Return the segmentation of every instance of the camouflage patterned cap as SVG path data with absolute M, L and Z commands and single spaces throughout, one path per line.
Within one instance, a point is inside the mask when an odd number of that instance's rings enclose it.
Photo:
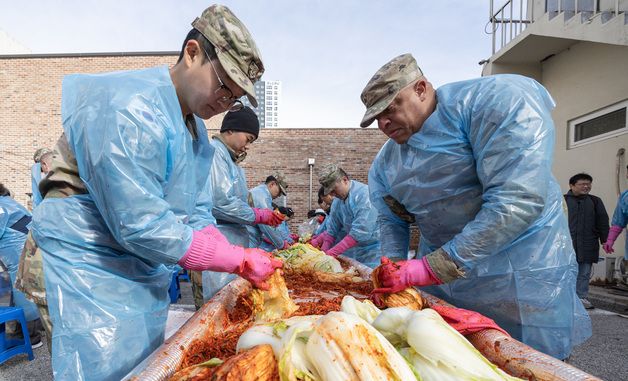
M 361 100 L 367 109 L 363 118 L 360 124 L 361 127 L 368 127 L 375 119 L 380 114 L 389 106 L 402 89 L 424 75 L 411 54 L 404 54 L 394 58 L 379 69 L 370 80 L 364 89 L 361 94 Z
M 282 194 L 286 196 L 287 192 L 288 185 L 285 179 L 285 176 L 280 172 L 275 172 L 270 176 L 273 177 L 279 186 Z
M 344 172 L 338 165 L 334 164 L 326 164 L 321 170 L 319 174 L 319 183 L 323 186 L 324 190 L 323 191 L 324 195 L 328 195 L 335 187 L 337 180 L 344 176 Z
M 214 45 L 219 60 L 229 77 L 245 91 L 250 102 L 255 107 L 259 106 L 255 97 L 254 83 L 260 79 L 264 71 L 261 55 L 250 33 L 241 21 L 232 13 L 230 9 L 222 5 L 211 5 L 191 25 L 202 34 Z

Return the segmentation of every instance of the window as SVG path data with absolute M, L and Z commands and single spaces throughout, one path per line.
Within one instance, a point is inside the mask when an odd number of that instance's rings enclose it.
M 569 149 L 574 148 L 584 145 L 620 135 L 628 132 L 628 119 L 627 114 L 628 104 L 628 99 L 572 120 L 568 122 L 569 132 Z

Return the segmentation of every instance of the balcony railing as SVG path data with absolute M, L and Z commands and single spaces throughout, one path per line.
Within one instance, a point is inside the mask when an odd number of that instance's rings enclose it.
M 486 33 L 492 34 L 492 55 L 518 36 L 529 24 L 534 22 L 535 17 L 534 0 L 508 0 L 498 9 L 495 5 L 495 0 L 491 0 L 490 5 L 489 22 L 491 30 Z M 628 13 L 628 0 L 546 0 L 544 3 L 545 7 L 543 11 L 537 9 L 538 15 L 548 13 L 550 20 L 563 13 L 565 22 L 578 14 L 581 22 L 589 22 L 596 17 L 600 17 L 603 23 L 622 14 Z M 628 18 L 624 18 L 624 23 L 628 23 Z
M 528 0 L 508 0 L 502 6 L 496 10 L 494 9 L 495 1 L 491 0 L 490 5 L 490 19 L 491 29 L 489 33 L 492 34 L 492 54 L 499 50 L 524 30 L 528 24 L 533 22 L 526 17 L 533 14 L 531 9 L 529 13 L 527 9 L 528 4 Z

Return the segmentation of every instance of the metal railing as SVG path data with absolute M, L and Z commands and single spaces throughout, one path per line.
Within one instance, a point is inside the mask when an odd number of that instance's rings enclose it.
M 498 9 L 494 11 L 494 0 L 491 0 L 490 5 L 489 23 L 491 24 L 492 44 L 492 55 L 496 52 L 498 33 L 500 41 L 499 48 L 500 49 L 522 32 L 532 20 L 528 20 L 526 14 L 533 15 L 532 8 L 529 13 L 527 8 L 528 0 L 508 0 Z
M 495 10 L 495 0 L 490 0 L 489 22 L 491 29 L 488 33 L 492 34 L 492 55 L 515 38 L 525 29 L 527 25 L 534 22 L 534 1 L 524 0 L 508 0 L 500 7 Z M 551 19 L 563 13 L 566 21 L 576 15 L 580 15 L 582 22 L 588 22 L 599 16 L 604 23 L 615 17 L 628 12 L 628 0 L 545 0 L 545 8 L 543 13 L 549 13 L 549 18 Z M 624 21 L 628 22 L 628 18 Z

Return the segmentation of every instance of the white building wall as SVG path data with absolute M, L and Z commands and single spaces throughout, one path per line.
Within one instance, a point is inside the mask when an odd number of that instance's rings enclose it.
M 628 47 L 585 42 L 581 42 L 547 60 L 542 65 L 542 83 L 549 91 L 557 103 L 553 116 L 556 128 L 555 156 L 553 170 L 558 181 L 564 191 L 568 190 L 568 179 L 574 174 L 581 172 L 589 173 L 594 179 L 592 193 L 602 199 L 611 218 L 617 201 L 616 186 L 616 154 L 620 148 L 628 149 L 628 133 L 574 148 L 568 150 L 568 121 L 621 101 L 628 99 Z M 626 178 L 626 160 L 624 159 L 621 170 L 621 190 L 628 189 Z M 615 244 L 616 254 L 623 254 L 625 234 L 622 234 Z M 602 263 L 595 268 L 595 277 L 604 277 L 604 264 Z

